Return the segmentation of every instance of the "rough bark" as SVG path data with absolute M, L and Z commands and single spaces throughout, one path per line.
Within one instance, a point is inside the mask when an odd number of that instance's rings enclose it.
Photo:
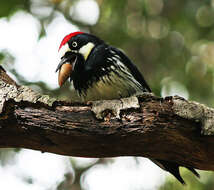
M 15 147 L 27 148 L 64 155 L 87 157 L 139 156 L 141 156 L 158 159 L 178 162 L 182 165 L 207 170 L 214 170 L 214 153 L 213 149 L 214 145 L 214 129 L 213 122 L 214 110 L 195 102 L 191 102 L 177 96 L 164 98 L 157 97 L 151 94 L 144 94 L 138 97 L 134 97 L 125 99 L 108 101 L 99 101 L 86 104 L 82 103 L 71 103 L 59 101 L 47 96 L 41 95 L 24 86 L 19 86 L 0 68 L 0 148 Z

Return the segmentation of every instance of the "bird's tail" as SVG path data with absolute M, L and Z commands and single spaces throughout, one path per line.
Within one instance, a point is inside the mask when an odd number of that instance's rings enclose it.
M 150 160 L 152 161 L 157 165 L 163 169 L 171 173 L 180 183 L 184 185 L 186 184 L 182 177 L 181 177 L 179 169 L 180 166 L 182 166 L 176 163 L 162 160 L 158 160 L 152 159 Z M 197 177 L 200 178 L 200 176 L 195 169 L 190 167 L 185 167 L 189 170 Z
M 196 177 L 200 178 L 200 176 L 195 169 L 190 167 L 185 167 L 192 172 Z

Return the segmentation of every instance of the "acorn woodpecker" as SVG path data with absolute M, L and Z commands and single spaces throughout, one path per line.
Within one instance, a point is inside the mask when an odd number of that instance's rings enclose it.
M 62 86 L 68 78 L 73 84 L 74 88 L 82 99 L 86 101 L 114 99 L 127 97 L 145 92 L 151 92 L 150 88 L 137 68 L 127 56 L 120 50 L 107 44 L 102 40 L 91 34 L 80 32 L 74 32 L 64 37 L 59 48 L 59 52 L 61 60 L 55 72 L 59 71 L 58 80 L 60 86 Z M 169 161 L 150 159 L 156 164 L 163 169 L 169 172 L 173 175 L 183 184 L 186 184 L 180 175 L 179 168 L 179 164 Z M 192 173 L 199 177 L 199 175 L 192 167 L 187 167 Z

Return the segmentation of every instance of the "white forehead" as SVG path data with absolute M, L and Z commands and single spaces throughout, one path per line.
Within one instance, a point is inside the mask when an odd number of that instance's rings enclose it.
M 60 48 L 59 52 L 59 56 L 60 58 L 65 55 L 66 51 L 67 52 L 72 50 L 70 49 L 68 43 L 65 44 Z

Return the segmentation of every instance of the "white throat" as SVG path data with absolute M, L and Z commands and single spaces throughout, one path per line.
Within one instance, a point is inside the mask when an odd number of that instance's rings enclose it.
M 84 58 L 86 61 L 91 51 L 95 45 L 96 44 L 94 44 L 91 42 L 88 43 L 82 47 L 80 48 L 79 53 L 81 53 L 84 57 Z
M 64 56 L 66 52 L 71 51 L 71 50 L 68 45 L 68 43 L 67 43 L 61 47 L 59 51 L 59 58 L 63 57 Z

